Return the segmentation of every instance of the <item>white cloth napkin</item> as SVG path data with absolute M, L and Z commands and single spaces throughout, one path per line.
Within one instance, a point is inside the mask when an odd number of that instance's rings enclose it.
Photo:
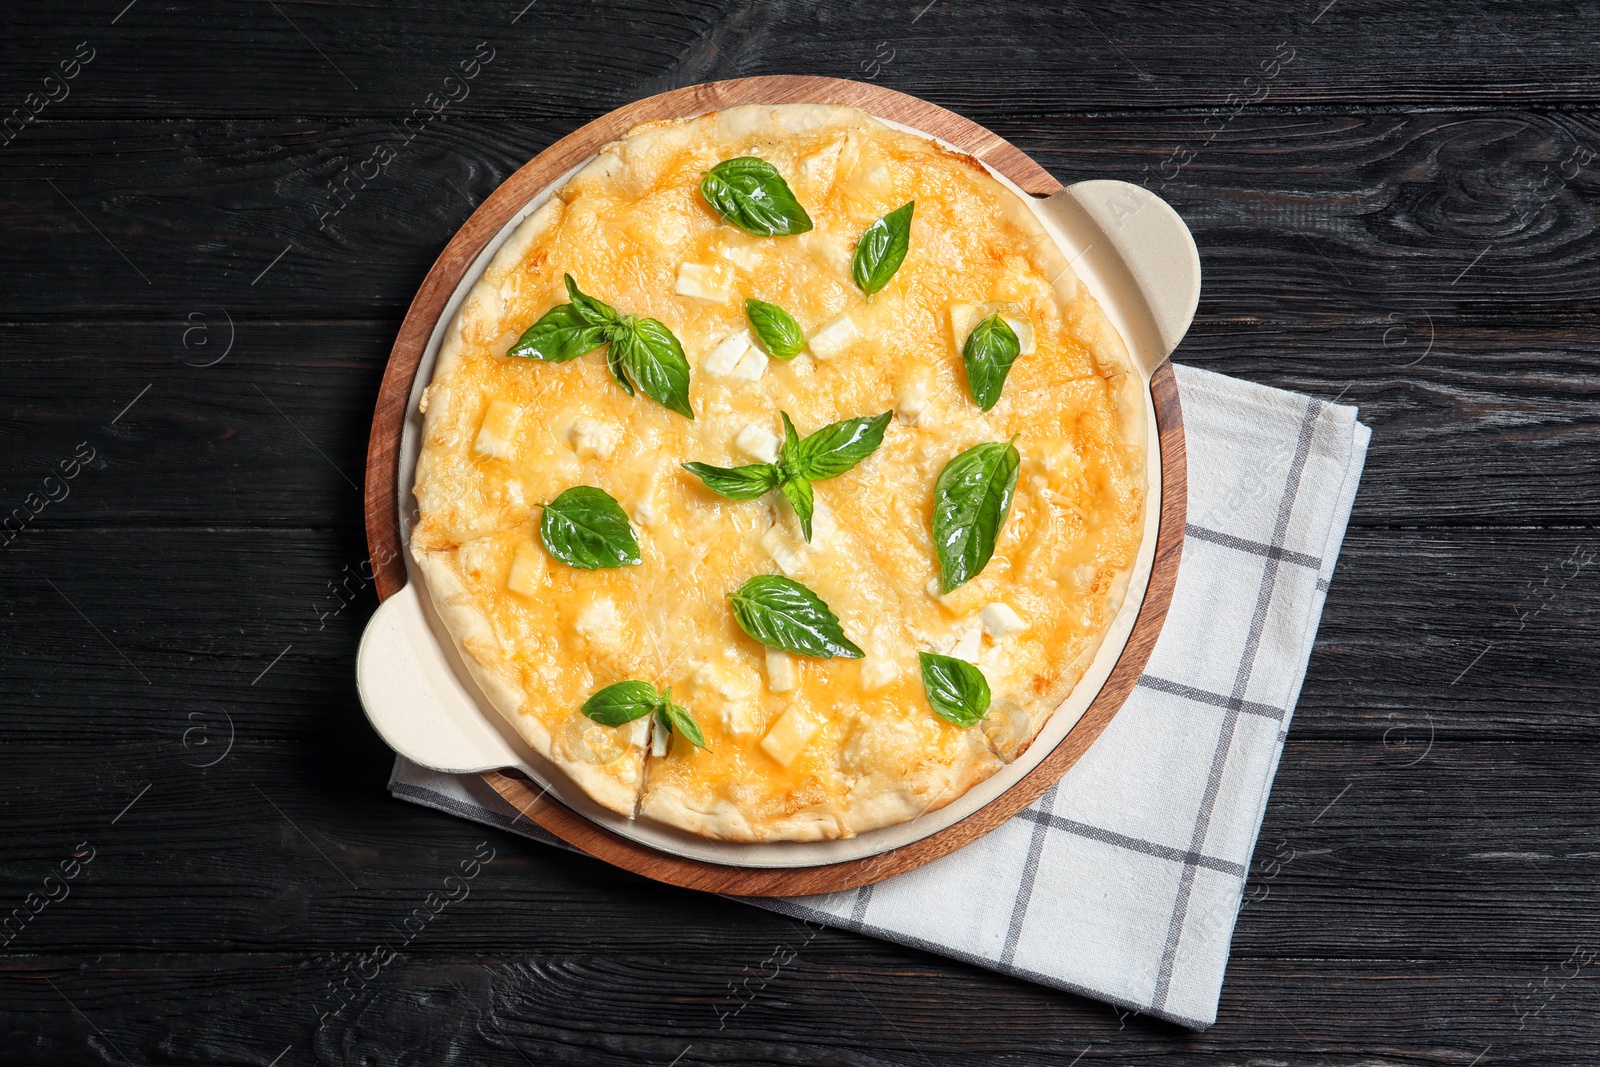
M 1188 525 L 1171 609 L 1145 673 L 1112 724 L 1056 786 L 1007 824 L 954 854 L 876 885 L 827 896 L 780 899 L 741 898 L 760 907 L 915 947 L 1201 1029 L 1213 1024 L 1245 878 L 1371 437 L 1351 408 L 1178 365 L 1188 458 Z M 560 841 L 529 824 L 476 776 L 439 775 L 398 758 L 390 787 L 392 795 L 556 844 Z M 950 899 L 992 901 L 988 908 L 950 910 Z

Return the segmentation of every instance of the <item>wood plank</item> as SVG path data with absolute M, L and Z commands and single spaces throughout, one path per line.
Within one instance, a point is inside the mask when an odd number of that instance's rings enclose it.
M 238 739 L 225 758 L 204 769 L 212 750 L 183 745 L 183 731 L 203 722 L 221 731 L 221 719 L 191 720 L 177 712 L 136 740 L 58 745 L 11 741 L 0 747 L 0 808 L 7 828 L 7 862 L 0 874 L 0 915 L 9 915 L 84 841 L 95 851 L 68 897 L 45 908 L 6 945 L 9 953 L 360 948 L 389 931 L 485 841 L 496 857 L 467 898 L 452 906 L 447 944 L 454 949 L 618 953 L 680 946 L 711 954 L 757 950 L 783 921 L 708 895 L 658 886 L 593 861 L 388 798 L 389 756 L 366 729 L 352 699 L 341 708 L 307 708 L 322 724 L 319 736 L 297 744 L 260 741 L 247 714 L 235 715 Z M 1600 940 L 1592 888 L 1600 874 L 1594 811 L 1572 801 L 1600 787 L 1600 752 L 1590 743 L 1433 741 L 1415 733 L 1416 743 L 1290 741 L 1251 870 L 1250 896 L 1234 941 L 1240 956 L 1474 961 L 1545 959 Z M 863 939 L 850 952 L 877 951 Z
M 1262 12 L 1204 5 L 1167 8 L 1156 21 L 1134 0 L 1105 0 L 1041 12 L 1026 5 L 907 1 L 837 11 L 829 5 L 623 1 L 598 8 L 568 0 L 543 0 L 530 10 L 517 3 L 457 4 L 447 20 L 422 2 L 348 5 L 227 3 L 198 18 L 189 9 L 143 4 L 116 21 L 99 6 L 79 3 L 6 13 L 6 97 L 20 99 L 87 37 L 98 52 L 65 101 L 42 112 L 41 121 L 63 114 L 159 117 L 324 114 L 403 115 L 433 94 L 453 93 L 474 114 L 517 117 L 532 110 L 591 116 L 674 86 L 737 76 L 803 72 L 877 81 L 968 113 L 980 121 L 1021 110 L 1056 114 L 1087 109 L 1223 106 L 1229 94 L 1287 104 L 1499 103 L 1507 100 L 1575 104 L 1600 101 L 1600 79 L 1586 57 L 1600 35 L 1593 18 L 1565 6 L 1545 6 L 1534 19 L 1514 0 L 1432 7 L 1387 0 L 1357 5 L 1314 3 Z M 443 81 L 476 55 L 479 40 L 494 49 L 491 61 L 463 88 Z M 1275 56 L 1294 58 L 1264 80 Z
M 1592 1005 L 1592 961 L 1564 982 L 1560 967 L 1570 956 L 1511 964 L 1307 959 L 1288 961 L 1233 960 L 1216 1027 L 1202 1034 L 890 945 L 866 957 L 831 950 L 837 936 L 793 924 L 742 955 L 686 953 L 665 945 L 658 952 L 597 954 L 418 952 L 211 954 L 103 954 L 88 960 L 50 956 L 8 960 L 0 970 L 0 995 L 16 1017 L 0 1038 L 0 1056 L 17 1066 L 88 1062 L 233 1063 L 305 1062 L 661 1065 L 671 1063 L 930 1065 L 1011 1062 L 1054 1065 L 1143 1062 L 1163 1054 L 1214 1067 L 1253 1062 L 1353 1067 L 1382 1063 L 1468 1065 L 1474 1059 L 1507 1067 L 1589 1067 L 1600 1030 Z M 334 982 L 348 989 L 342 1002 L 329 988 Z
M 992 127 L 1065 181 L 1108 177 L 1147 183 L 1171 201 L 1196 233 L 1205 277 L 1199 319 L 1275 322 L 1355 321 L 1376 324 L 1522 315 L 1592 317 L 1600 306 L 1600 252 L 1588 238 L 1600 172 L 1573 153 L 1600 149 L 1600 123 L 1592 112 L 1242 113 L 1214 136 L 1200 115 L 1118 115 L 996 121 Z M 389 317 L 404 312 L 428 266 L 473 208 L 514 170 L 573 127 L 573 120 L 458 118 L 432 127 L 408 144 L 393 123 L 379 120 L 87 121 L 44 125 L 9 146 L 0 162 L 17 180 L 0 184 L 9 237 L 0 250 L 0 318 L 26 321 L 118 316 L 183 323 L 189 312 L 226 310 L 235 317 Z M 369 184 L 355 173 L 381 147 L 396 156 Z
M 96 459 L 31 521 L 16 546 L 44 531 L 116 525 L 290 527 L 329 523 L 347 531 L 359 524 L 366 430 L 395 322 L 234 321 L 234 349 L 218 364 L 230 331 L 214 308 L 210 317 L 185 321 L 30 323 L 0 329 L 0 362 L 8 385 L 0 404 L 0 519 L 46 489 L 44 479 L 86 445 Z M 1217 322 L 1197 324 L 1176 355 L 1192 365 L 1357 406 L 1375 434 L 1353 522 L 1364 525 L 1583 526 L 1600 506 L 1600 333 L 1587 324 L 1526 325 L 1398 317 L 1392 321 L 1304 326 Z M 358 563 L 366 551 L 352 547 L 347 562 Z

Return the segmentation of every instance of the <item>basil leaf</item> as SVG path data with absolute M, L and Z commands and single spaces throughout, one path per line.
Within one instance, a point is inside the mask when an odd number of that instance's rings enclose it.
M 787 412 L 779 411 L 784 429 L 784 438 L 780 450 L 780 462 L 786 472 L 792 473 L 798 470 L 800 438 Z
M 731 468 L 724 468 L 697 462 L 689 462 L 681 465 L 697 477 L 713 492 L 728 499 L 740 501 L 754 499 L 777 487 L 783 481 L 783 472 L 777 465 L 761 463 Z
M 857 286 L 869 296 L 883 289 L 902 264 L 909 247 L 910 226 L 914 209 L 914 201 L 910 201 L 872 224 L 863 234 L 854 252 L 852 263 L 852 275 Z
M 622 726 L 654 711 L 661 705 L 662 698 L 653 685 L 642 681 L 628 680 L 607 686 L 593 694 L 580 708 L 583 713 L 594 721 L 606 726 Z
M 708 203 L 729 223 L 756 236 L 784 236 L 804 233 L 814 228 L 811 220 L 779 172 L 768 162 L 756 157 L 741 157 L 720 162 L 702 177 L 700 189 Z
M 660 710 L 660 716 L 673 731 L 681 735 L 692 744 L 703 749 L 707 748 L 702 731 L 684 708 L 667 699 Z
M 860 658 L 865 654 L 846 637 L 836 616 L 817 595 L 800 583 L 778 575 L 758 575 L 747 580 L 739 590 L 729 596 L 735 619 L 744 632 L 761 643 L 793 653 L 821 658 Z
M 612 364 L 614 376 L 618 368 L 650 398 L 691 420 L 694 416 L 689 401 L 689 385 L 690 367 L 680 343 L 667 327 L 657 320 L 630 315 L 606 326 L 616 362 Z
M 786 361 L 794 358 L 802 349 L 805 343 L 803 331 L 797 321 L 780 306 L 747 297 L 745 304 L 747 318 L 762 344 L 773 358 Z
M 578 287 L 570 274 L 564 272 L 563 279 L 571 304 L 586 321 L 596 324 L 607 323 L 617 321 L 619 317 L 615 309 L 609 305 L 582 292 Z
M 991 701 L 990 688 L 982 672 L 971 663 L 949 656 L 920 652 L 922 678 L 926 695 L 935 714 L 955 725 L 964 728 L 973 726 L 984 718 Z
M 617 384 L 631 397 L 635 395 L 634 387 L 627 377 L 621 360 L 622 347 L 612 342 L 607 349 L 607 367 Z M 608 331 L 608 338 L 612 332 Z
M 561 304 L 552 308 L 531 326 L 526 329 L 508 351 L 508 356 L 532 359 L 549 362 L 566 362 L 598 348 L 607 341 L 607 325 L 592 321 L 573 304 Z
M 946 594 L 982 571 L 992 555 L 998 534 L 1012 501 L 1021 456 L 1012 442 L 994 442 L 978 444 L 957 455 L 944 466 L 936 481 L 932 531 L 941 566 L 941 590 Z
M 874 417 L 857 417 L 830 424 L 804 438 L 794 450 L 793 464 L 796 473 L 806 478 L 824 480 L 839 476 L 854 467 L 879 447 L 894 412 L 890 411 Z
M 974 402 L 984 411 L 990 410 L 999 399 L 1006 378 L 1013 364 L 1020 354 L 1020 340 L 1010 325 L 996 312 L 978 324 L 968 337 L 963 347 L 963 357 L 970 394 Z
M 790 474 L 780 484 L 781 491 L 794 510 L 800 522 L 805 541 L 809 543 L 812 535 L 812 522 L 814 511 L 814 493 L 810 481 L 800 475 Z
M 563 563 L 585 570 L 606 569 L 642 563 L 640 549 L 626 514 L 614 498 L 598 487 L 578 486 L 566 490 L 544 506 L 540 535 L 549 554 Z

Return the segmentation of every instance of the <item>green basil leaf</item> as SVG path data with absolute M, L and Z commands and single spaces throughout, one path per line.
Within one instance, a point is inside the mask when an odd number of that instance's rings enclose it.
M 574 304 L 561 304 L 552 308 L 531 326 L 526 329 L 508 351 L 506 355 L 549 362 L 566 362 L 594 350 L 606 343 L 608 327 L 603 323 L 594 323 Z
M 999 399 L 1006 378 L 1013 364 L 1020 354 L 1020 340 L 1010 325 L 996 312 L 980 322 L 968 337 L 963 347 L 963 357 L 970 394 L 974 402 L 984 411 L 990 410 Z
M 800 440 L 794 451 L 793 465 L 796 473 L 808 479 L 825 480 L 845 473 L 875 451 L 881 444 L 886 427 L 894 414 L 890 411 L 874 417 L 863 416 L 844 420 L 828 425 Z
M 607 349 L 607 367 L 617 384 L 631 397 L 635 395 L 635 388 L 628 378 L 622 363 L 622 347 L 612 342 Z M 609 339 L 615 330 L 608 330 L 607 335 Z
M 642 681 L 628 680 L 607 686 L 593 694 L 582 706 L 581 711 L 594 721 L 606 726 L 622 726 L 656 710 L 662 704 L 662 698 L 653 685 Z
M 787 413 L 779 411 L 784 429 L 784 438 L 780 450 L 780 462 L 786 473 L 794 473 L 798 471 L 800 437 Z
M 601 301 L 581 292 L 571 275 L 564 273 L 563 279 L 571 304 L 586 321 L 593 324 L 602 324 L 616 321 L 619 317 L 615 309 Z
M 781 360 L 792 360 L 804 347 L 805 341 L 803 332 L 798 322 L 780 306 L 747 297 L 745 304 L 747 318 L 761 343 L 772 357 Z
M 563 563 L 585 570 L 606 569 L 642 563 L 640 549 L 626 514 L 614 498 L 598 487 L 578 486 L 566 490 L 544 506 L 540 535 L 549 554 Z
M 614 375 L 617 367 L 650 398 L 691 420 L 694 416 L 689 401 L 690 367 L 680 343 L 667 327 L 657 320 L 629 315 L 606 327 L 615 356 Z
M 667 699 L 660 711 L 660 715 L 671 729 L 682 736 L 692 744 L 703 749 L 707 748 L 702 731 L 684 708 Z
M 852 275 L 857 286 L 869 296 L 883 289 L 902 264 L 909 247 L 910 228 L 915 202 L 911 201 L 873 223 L 863 234 L 854 252 L 852 263 Z
M 999 531 L 1011 505 L 1021 459 L 1013 442 L 990 442 L 973 446 L 947 462 L 936 480 L 932 532 L 941 567 L 941 589 L 946 594 L 982 571 L 992 555 Z
M 817 595 L 800 583 L 778 575 L 758 575 L 747 580 L 739 590 L 729 596 L 735 619 L 744 632 L 761 643 L 793 653 L 821 658 L 860 658 L 865 654 L 846 637 L 837 617 Z
M 794 235 L 809 231 L 814 227 L 811 220 L 779 172 L 768 162 L 756 157 L 741 157 L 720 162 L 703 176 L 699 187 L 706 200 L 726 221 L 751 234 L 765 237 Z
M 982 672 L 971 663 L 949 656 L 920 652 L 922 678 L 926 695 L 935 714 L 957 726 L 965 728 L 975 725 L 984 718 L 991 701 L 990 688 Z
M 812 522 L 814 511 L 814 493 L 810 481 L 800 475 L 790 474 L 780 482 L 780 489 L 799 519 L 805 541 L 809 543 L 812 535 Z
M 776 488 L 783 480 L 783 471 L 775 464 L 758 463 L 732 468 L 724 468 L 697 462 L 689 462 L 681 465 L 697 477 L 713 492 L 728 499 L 740 501 L 754 499 Z

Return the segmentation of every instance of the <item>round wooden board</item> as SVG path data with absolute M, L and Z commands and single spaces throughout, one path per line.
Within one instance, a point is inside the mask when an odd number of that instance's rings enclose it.
M 477 254 L 520 208 L 561 175 L 644 121 L 694 116 L 746 103 L 843 103 L 932 134 L 984 161 L 1031 195 L 1046 196 L 1062 188 L 1052 176 L 1013 145 L 975 123 L 926 101 L 877 86 L 840 79 L 784 75 L 731 80 L 687 87 L 641 100 L 605 115 L 556 142 L 507 179 L 467 220 L 433 265 L 410 306 L 390 355 L 375 409 L 366 471 L 365 520 L 378 597 L 385 600 L 407 583 L 398 524 L 398 469 L 401 434 L 413 381 L 429 338 L 446 304 Z M 1163 362 L 1150 382 L 1161 447 L 1162 479 L 1161 513 L 1152 573 L 1134 627 L 1113 670 L 1085 714 L 1052 752 L 1004 794 L 959 822 L 918 841 L 878 855 L 836 864 L 796 868 L 748 868 L 713 864 L 667 854 L 609 832 L 561 804 L 522 775 L 491 772 L 482 776 L 497 792 L 533 822 L 590 855 L 655 880 L 694 889 L 739 895 L 790 896 L 835 892 L 873 883 L 926 864 L 966 845 L 1014 816 L 1060 779 L 1110 723 L 1141 675 L 1168 611 L 1182 547 L 1187 491 L 1182 411 L 1171 365 Z

